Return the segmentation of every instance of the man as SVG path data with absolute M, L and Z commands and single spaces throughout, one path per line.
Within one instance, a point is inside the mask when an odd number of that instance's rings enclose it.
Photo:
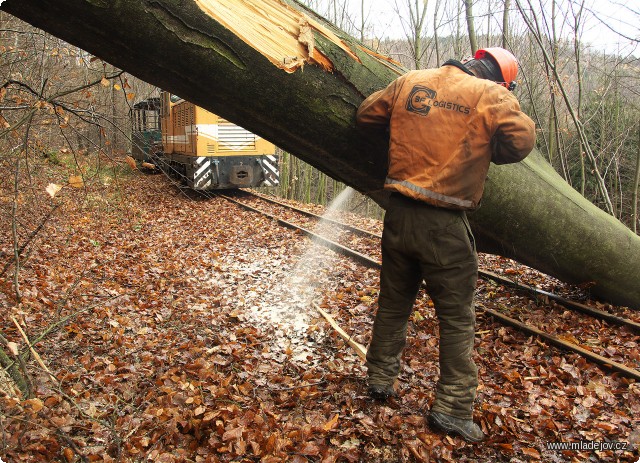
M 515 87 L 518 60 L 503 48 L 487 48 L 476 53 L 474 58 L 464 63 L 449 59 L 440 69 L 410 71 L 365 100 L 357 112 L 358 125 L 390 130 L 389 167 L 385 188 L 392 191 L 384 222 L 379 305 L 367 358 L 369 393 L 374 399 L 385 400 L 396 393 L 392 387 L 400 371 L 400 357 L 406 341 L 407 322 L 423 278 L 439 319 L 440 344 L 439 349 L 440 373 L 435 399 L 428 418 L 429 425 L 437 430 L 458 434 L 471 443 L 484 440 L 484 433 L 471 417 L 478 382 L 477 368 L 472 359 L 474 342 L 475 318 L 473 302 L 478 266 L 474 240 L 465 212 L 479 207 L 490 162 L 501 164 L 517 162 L 528 156 L 535 143 L 535 127 L 531 119 L 521 112 L 519 103 L 510 91 Z

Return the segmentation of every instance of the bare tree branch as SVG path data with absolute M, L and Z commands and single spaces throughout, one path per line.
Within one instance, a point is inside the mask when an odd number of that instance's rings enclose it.
M 608 29 L 616 34 L 622 38 L 631 42 L 640 43 L 640 38 L 634 38 L 622 33 L 620 30 L 615 29 L 611 26 L 610 22 L 605 20 L 600 17 L 600 13 L 596 12 L 592 9 L 588 8 L 584 8 L 590 12 L 592 16 Z M 632 13 L 639 14 L 633 10 L 622 4 L 618 4 L 618 6 L 628 9 Z M 624 23 L 631 26 L 631 23 Z M 633 24 L 638 24 L 637 22 Z
M 585 152 L 592 164 L 593 171 L 597 181 L 599 191 L 602 196 L 605 203 L 605 209 L 609 214 L 614 215 L 615 211 L 608 192 L 603 178 L 599 171 L 595 156 L 592 150 L 588 139 L 585 133 L 583 124 L 578 118 L 570 101 L 556 67 L 548 53 L 542 41 L 542 37 L 537 33 L 534 25 L 522 7 L 520 0 L 516 0 L 516 4 L 524 20 L 539 46 L 545 61 L 554 74 L 558 88 L 562 96 L 582 142 L 584 144 Z

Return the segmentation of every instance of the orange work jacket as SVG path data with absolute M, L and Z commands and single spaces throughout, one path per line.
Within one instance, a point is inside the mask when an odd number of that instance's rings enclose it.
M 479 206 L 490 162 L 501 164 L 517 162 L 525 158 L 533 149 L 535 141 L 535 126 L 532 120 L 520 110 L 519 103 L 512 93 L 494 82 L 472 76 L 459 62 L 451 60 L 441 68 L 411 71 L 395 80 L 386 88 L 370 95 L 360 106 L 357 113 L 358 125 L 390 127 L 389 165 L 385 188 L 436 206 L 454 209 L 473 210 Z

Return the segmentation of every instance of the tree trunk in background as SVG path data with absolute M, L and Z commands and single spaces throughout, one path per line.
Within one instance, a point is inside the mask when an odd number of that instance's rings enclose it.
M 254 132 L 332 176 L 384 204 L 387 198 L 382 188 L 387 166 L 387 139 L 384 134 L 355 128 L 355 111 L 365 97 L 388 84 L 405 70 L 368 50 L 292 0 L 286 0 L 291 8 L 284 8 L 279 0 L 263 0 L 239 22 L 230 17 L 214 18 L 218 0 L 6 0 L 2 9 L 85 49 L 140 78 L 179 95 Z M 507 166 L 491 166 L 483 206 L 471 216 L 479 250 L 503 254 L 571 283 L 595 282 L 591 293 L 614 303 L 640 308 L 640 238 L 614 218 L 597 208 L 577 193 L 535 151 L 525 162 Z M 275 43 L 284 47 L 276 59 L 260 38 L 242 39 L 250 28 L 266 30 L 248 21 L 267 21 L 259 13 L 267 8 L 281 13 L 278 25 L 271 23 Z M 252 2 L 224 0 L 234 4 L 233 12 L 251 8 Z
M 363 42 L 365 41 L 365 4 L 364 0 L 361 0 L 360 5 L 360 36 L 360 41 Z
M 581 58 L 581 32 L 583 27 L 582 20 L 582 16 L 584 9 L 584 0 L 577 4 L 577 12 L 571 7 L 573 15 L 573 34 L 574 56 L 576 65 L 577 85 L 578 94 L 577 99 L 576 117 L 580 120 L 582 119 L 583 85 L 582 67 Z M 584 145 L 580 139 L 580 148 L 579 152 L 580 156 L 580 191 L 583 196 L 585 192 L 585 186 L 586 176 L 584 158 L 583 152 L 585 151 Z
M 465 4 L 466 14 L 466 18 L 469 40 L 471 50 L 471 54 L 474 55 L 478 49 L 477 38 L 476 34 L 475 29 L 474 19 L 472 9 L 472 4 L 473 0 L 464 0 Z
M 504 6 L 502 22 L 502 47 L 508 50 L 509 46 L 509 16 L 510 0 L 504 0 Z
M 636 161 L 634 182 L 633 186 L 632 201 L 632 206 L 633 214 L 632 212 L 633 223 L 632 228 L 635 234 L 637 233 L 638 215 L 638 195 L 640 184 L 640 121 L 638 124 L 638 140 Z
M 553 165 L 557 148 L 557 134 L 556 130 L 557 126 L 556 107 L 555 98 L 553 87 L 551 87 L 550 96 L 551 94 L 551 99 L 549 111 L 548 128 L 548 158 L 549 162 Z M 553 85 L 551 79 L 550 81 L 551 86 Z
M 421 63 L 424 53 L 424 24 L 427 14 L 427 0 L 404 0 L 409 14 L 408 25 L 403 24 L 405 36 L 411 48 L 412 59 L 414 63 L 414 69 L 422 69 Z M 396 2 L 396 12 L 401 18 L 402 15 Z
M 441 60 L 439 42 L 438 31 L 438 27 L 437 20 L 440 2 L 440 0 L 436 0 L 435 9 L 433 19 L 434 17 L 433 26 L 434 41 L 436 56 L 436 65 L 440 67 Z

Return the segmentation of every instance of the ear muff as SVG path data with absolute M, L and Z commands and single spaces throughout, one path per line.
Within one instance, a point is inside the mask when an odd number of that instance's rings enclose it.
M 518 62 L 514 55 L 509 51 L 499 47 L 492 47 L 484 49 L 479 49 L 473 57 L 478 60 L 489 60 L 496 63 L 501 73 L 502 81 L 498 83 L 511 90 L 515 88 L 515 81 L 518 70 Z

